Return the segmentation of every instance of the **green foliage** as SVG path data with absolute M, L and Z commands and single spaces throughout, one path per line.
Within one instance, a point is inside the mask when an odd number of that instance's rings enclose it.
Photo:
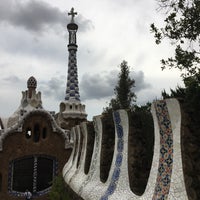
M 69 200 L 69 197 L 65 187 L 65 185 L 62 175 L 60 175 L 54 178 L 52 187 L 50 192 L 49 195 L 50 200 Z
M 135 95 L 132 91 L 133 86 L 134 88 L 135 80 L 131 79 L 130 76 L 129 66 L 128 66 L 126 61 L 123 61 L 120 66 L 121 70 L 118 77 L 119 79 L 118 83 L 114 90 L 115 92 L 116 97 L 116 101 L 121 109 L 126 109 L 130 108 L 135 100 L 136 96 Z
M 128 154 L 129 164 L 128 166 L 130 175 L 129 179 L 130 181 L 130 187 L 133 192 L 139 196 L 140 196 L 144 193 L 149 175 L 150 172 L 153 155 L 154 139 L 154 131 L 153 120 L 150 110 L 149 112 L 150 104 L 151 103 L 148 103 L 144 106 L 136 106 L 134 112 L 128 112 L 129 114 L 129 137 L 128 142 L 129 150 Z
M 138 113 L 142 112 L 146 112 L 150 113 L 151 109 L 151 104 L 153 103 L 148 102 L 144 105 L 140 106 L 136 105 L 135 108 L 135 112 L 137 113 L 138 111 Z
M 200 100 L 199 102 L 200 96 L 200 75 L 199 73 L 194 76 L 190 76 L 185 78 L 184 79 L 185 88 L 179 87 L 178 87 L 174 90 L 171 89 L 171 94 L 167 94 L 166 91 L 163 91 L 162 94 L 163 98 L 177 98 L 182 100 L 184 104 L 184 107 L 186 111 L 193 119 L 193 123 L 196 124 L 195 126 L 200 124 Z
M 186 77 L 194 75 L 200 73 L 200 50 L 199 46 L 200 40 L 200 0 L 158 0 L 160 8 L 165 10 L 167 15 L 166 19 L 164 21 L 165 24 L 163 28 L 158 28 L 153 24 L 151 24 L 151 30 L 154 34 L 156 44 L 160 44 L 161 40 L 165 38 L 170 39 L 175 46 L 175 56 L 167 59 L 167 60 L 162 59 L 161 61 L 162 65 L 162 69 L 169 68 L 178 68 L 182 73 L 182 77 Z
M 111 110 L 124 109 L 132 109 L 134 106 L 134 104 L 133 104 L 136 100 L 136 96 L 132 90 L 132 89 L 135 85 L 135 80 L 130 78 L 130 74 L 129 67 L 126 61 L 123 61 L 120 65 L 120 69 L 121 69 L 120 73 L 118 75 L 118 81 L 116 86 L 114 90 L 115 97 L 111 99 L 111 100 L 108 107 L 106 108 L 104 108 L 104 112 L 110 112 Z

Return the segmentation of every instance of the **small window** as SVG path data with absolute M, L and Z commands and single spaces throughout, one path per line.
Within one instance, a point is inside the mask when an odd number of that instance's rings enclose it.
M 77 104 L 75 107 L 76 111 L 78 108 Z
M 47 128 L 43 128 L 42 137 L 44 140 L 47 136 Z
M 39 124 L 36 124 L 34 127 L 34 142 L 39 142 L 40 136 L 40 129 Z
M 31 130 L 32 129 L 28 128 L 26 130 L 26 135 L 25 135 L 27 139 L 31 138 L 32 134 Z
M 72 109 L 72 105 L 70 105 L 70 109 Z

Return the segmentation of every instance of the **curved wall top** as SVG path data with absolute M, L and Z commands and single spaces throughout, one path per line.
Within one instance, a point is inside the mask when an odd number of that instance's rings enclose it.
M 153 103 L 151 109 L 154 122 L 154 152 L 152 164 L 149 177 L 146 188 L 143 195 L 139 196 L 133 193 L 130 187 L 128 172 L 128 137 L 130 133 L 129 126 L 129 120 L 127 112 L 123 110 L 120 110 L 113 113 L 113 117 L 115 125 L 115 148 L 112 163 L 107 181 L 103 184 L 100 180 L 100 156 L 102 145 L 101 146 L 102 132 L 102 121 L 100 116 L 94 118 L 95 124 L 95 141 L 90 169 L 86 175 L 82 166 L 85 158 L 86 145 L 84 144 L 87 140 L 87 136 L 84 136 L 81 154 L 81 160 L 80 165 L 77 169 L 73 168 L 73 162 L 70 167 L 65 167 L 63 171 L 66 181 L 72 189 L 81 197 L 86 200 L 108 200 L 125 200 L 129 199 L 138 200 L 189 200 L 186 192 L 183 173 L 181 149 L 181 115 L 179 103 L 176 99 L 167 99 L 169 100 L 156 101 Z M 88 134 L 87 129 L 84 129 L 84 134 Z M 76 137 L 75 140 L 79 140 L 80 137 Z M 73 148 L 78 148 L 81 146 L 79 145 Z

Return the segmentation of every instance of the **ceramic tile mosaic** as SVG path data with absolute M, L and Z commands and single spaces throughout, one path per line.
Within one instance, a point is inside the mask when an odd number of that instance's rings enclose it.
M 122 150 L 123 152 L 123 129 L 120 123 L 121 121 L 120 116 L 118 111 L 114 112 L 114 119 L 117 132 L 117 154 L 115 162 L 115 167 L 114 171 L 112 175 L 111 181 L 108 188 L 107 189 L 105 193 L 101 198 L 100 200 L 107 200 L 109 196 L 113 194 L 116 188 L 116 185 L 120 175 L 121 170 L 120 168 L 122 163 L 123 157 Z
M 94 123 L 95 137 L 93 153 L 90 168 L 88 174 L 80 188 L 79 193 L 80 195 L 84 195 L 86 192 L 91 190 L 92 186 L 94 186 L 94 181 L 100 181 L 100 167 L 99 169 L 100 163 L 100 155 L 101 149 L 102 131 L 102 123 L 101 118 L 100 116 L 96 116 L 95 118 L 94 116 Z
M 157 177 L 157 181 L 153 197 L 153 200 L 160 200 L 167 199 L 169 193 L 171 178 L 173 159 L 173 137 L 171 123 L 170 121 L 166 103 L 165 101 L 158 101 L 155 103 L 156 113 L 160 129 L 160 155 L 158 172 Z
M 112 164 L 110 170 L 109 177 L 106 183 L 100 182 L 99 164 L 101 148 L 102 121 L 100 117 L 95 118 L 95 132 L 96 134 L 94 150 L 90 169 L 88 175 L 84 181 L 78 193 L 84 200 L 124 200 L 128 199 L 135 200 L 188 200 L 184 180 L 182 167 L 181 144 L 180 132 L 181 116 L 179 104 L 177 100 L 173 99 L 162 101 L 157 101 L 152 104 L 152 113 L 154 122 L 155 134 L 154 154 L 149 179 L 144 194 L 140 196 L 135 195 L 129 188 L 129 181 L 127 168 L 128 160 L 127 158 L 128 154 L 128 147 L 127 143 L 128 139 L 128 126 L 129 128 L 128 116 L 126 112 L 122 110 L 113 113 L 116 130 L 115 147 Z M 76 186 L 72 185 L 72 190 Z

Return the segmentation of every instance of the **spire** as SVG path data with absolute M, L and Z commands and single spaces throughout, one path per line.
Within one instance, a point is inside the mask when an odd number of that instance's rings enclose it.
M 79 101 L 80 101 L 79 89 L 78 82 L 77 63 L 76 52 L 77 52 L 76 37 L 76 33 L 78 29 L 78 25 L 76 23 L 75 25 L 74 18 L 76 14 L 77 16 L 77 12 L 74 12 L 74 8 L 72 8 L 70 12 L 67 14 L 72 16 L 71 21 L 67 26 L 67 27 L 69 34 L 69 40 L 68 49 L 69 53 L 68 62 L 68 75 L 67 80 L 66 93 L 65 100 L 68 101 L 72 100 Z
M 75 10 L 72 8 L 68 15 L 71 15 L 71 20 L 67 27 L 69 34 L 69 39 L 68 50 L 69 54 L 68 61 L 68 74 L 67 79 L 66 92 L 65 101 L 61 102 L 60 105 L 60 110 L 57 116 L 56 120 L 60 127 L 68 130 L 82 122 L 87 120 L 87 115 L 85 111 L 85 105 L 81 103 L 80 99 L 78 82 L 77 63 L 76 53 L 77 51 L 76 37 L 76 33 L 78 29 L 78 25 L 74 22 L 74 18 L 77 13 L 73 11 Z

